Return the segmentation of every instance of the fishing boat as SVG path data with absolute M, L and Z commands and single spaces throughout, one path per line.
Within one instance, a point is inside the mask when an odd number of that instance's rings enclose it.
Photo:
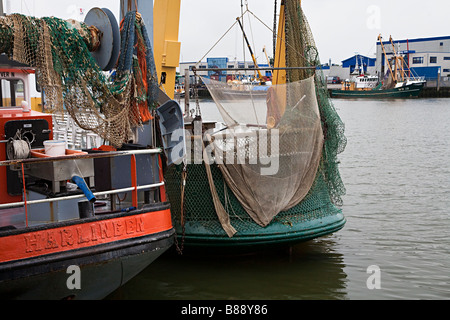
M 251 93 L 253 97 L 265 99 L 267 95 L 267 92 L 270 86 L 270 85 L 265 82 L 262 85 L 260 81 L 249 81 L 243 80 L 231 80 L 227 81 L 228 88 L 225 91 L 232 96 L 242 96 L 246 97 Z
M 341 89 L 336 89 L 330 91 L 333 98 L 371 98 L 375 99 L 382 98 L 417 98 L 422 91 L 426 81 L 418 78 L 413 75 L 407 64 L 404 60 L 403 56 L 397 54 L 391 36 L 390 41 L 393 48 L 393 54 L 392 58 L 388 58 L 380 34 L 378 38 L 380 41 L 385 58 L 388 63 L 388 71 L 382 82 L 379 80 L 378 76 L 368 75 L 364 73 L 364 69 L 358 65 L 358 60 L 350 79 L 343 81 Z
M 163 171 L 164 148 L 149 133 L 156 133 L 156 107 L 162 108 L 161 117 L 167 112 L 166 123 L 176 126 L 169 116 L 176 113 L 169 97 L 163 95 L 164 102 L 159 99 L 155 62 L 142 15 L 132 5 L 137 2 L 128 1 L 128 10 L 122 1 L 123 17 L 120 30 L 114 16 L 107 8 L 93 8 L 86 16 L 84 22 L 63 20 L 55 17 L 37 18 L 14 14 L 0 18 L 0 50 L 21 65 L 17 66 L 12 62 L 0 71 L 2 86 L 2 106 L 0 110 L 0 178 L 2 187 L 0 194 L 0 298 L 5 299 L 102 299 L 146 268 L 173 245 L 175 232 L 171 219 L 170 205 L 167 199 Z M 103 145 L 80 150 L 67 149 L 67 141 L 55 139 L 56 117 L 49 112 L 62 110 L 82 129 L 97 135 L 104 141 Z M 30 109 L 30 74 L 34 74 L 43 92 L 46 113 Z M 104 74 L 112 68 L 115 78 L 106 79 Z
M 234 252 L 266 250 L 271 247 L 278 248 L 292 245 L 339 231 L 347 223 L 342 211 L 342 197 L 346 190 L 339 175 L 337 155 L 344 150 L 346 142 L 342 121 L 333 106 L 323 79 L 316 70 L 320 64 L 316 47 L 306 18 L 298 0 L 284 0 L 276 8 L 280 14 L 276 36 L 276 50 L 272 81 L 263 99 L 254 96 L 251 91 L 241 91 L 239 95 L 232 95 L 227 84 L 202 77 L 222 117 L 215 122 L 202 121 L 201 109 L 198 102 L 192 119 L 185 119 L 187 154 L 183 161 L 165 171 L 168 195 L 172 206 L 172 218 L 177 234 L 176 247 L 180 253 L 197 250 L 217 252 L 224 250 Z M 242 16 L 253 13 L 247 10 Z

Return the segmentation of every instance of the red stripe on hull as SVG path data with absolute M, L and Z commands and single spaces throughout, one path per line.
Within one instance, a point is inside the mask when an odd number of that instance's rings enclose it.
M 167 209 L 158 211 L 148 212 L 105 219 L 95 220 L 84 223 L 71 224 L 61 227 L 50 228 L 6 236 L 0 238 L 0 263 L 17 260 L 30 258 L 43 255 L 79 249 L 148 235 L 155 233 L 166 231 L 172 228 L 170 209 Z

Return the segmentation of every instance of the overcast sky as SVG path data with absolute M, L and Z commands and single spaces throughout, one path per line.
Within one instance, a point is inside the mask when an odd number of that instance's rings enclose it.
M 377 36 L 381 33 L 384 39 L 388 41 L 390 34 L 395 39 L 409 39 L 425 37 L 450 36 L 450 0 L 404 0 L 303 0 L 302 5 L 309 22 L 323 63 L 331 59 L 335 64 L 357 53 L 373 57 L 376 49 Z M 181 61 L 197 61 L 203 57 L 219 39 L 235 22 L 241 11 L 241 2 L 248 3 L 248 9 L 271 28 L 273 28 L 274 0 L 181 0 L 181 12 L 179 38 L 181 45 Z M 108 7 L 114 14 L 119 15 L 119 0 L 10 0 L 11 11 L 37 16 L 57 16 L 65 19 L 70 18 L 82 20 L 91 7 Z M 248 15 L 244 23 L 247 36 L 260 63 L 267 63 L 262 48 L 266 46 L 269 57 L 272 55 L 272 32 L 252 15 Z M 208 57 L 227 57 L 231 60 L 241 60 L 244 53 L 242 33 L 236 24 L 210 53 Z M 246 58 L 250 59 L 249 52 L 245 51 Z

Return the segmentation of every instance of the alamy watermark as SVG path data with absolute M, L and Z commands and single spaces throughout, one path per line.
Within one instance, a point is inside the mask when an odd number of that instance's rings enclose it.
M 183 129 L 174 130 L 168 139 L 167 143 L 175 146 L 171 149 L 171 159 L 177 159 L 173 162 L 180 165 L 183 161 L 187 164 L 201 164 L 204 162 L 210 165 L 214 163 L 219 164 L 242 164 L 259 165 L 261 175 L 274 175 L 278 173 L 279 167 L 279 156 L 280 134 L 278 129 L 266 130 L 247 130 L 239 132 L 235 132 L 215 133 L 213 143 L 211 138 L 214 130 L 208 130 L 202 133 L 201 123 L 194 121 L 193 135 L 190 131 Z M 183 158 L 183 152 L 186 152 Z
M 381 29 L 381 9 L 379 6 L 375 5 L 371 5 L 367 8 L 366 12 L 368 15 L 366 22 L 366 25 L 369 30 L 377 30 Z
M 366 283 L 367 288 L 371 290 L 376 289 L 381 289 L 381 270 L 379 266 L 375 265 L 371 265 L 367 268 L 366 272 L 371 275 L 367 278 Z
M 67 268 L 66 273 L 71 275 L 67 278 L 66 285 L 69 290 L 73 290 L 75 289 L 80 290 L 81 288 L 81 270 L 79 266 L 77 265 L 71 265 Z

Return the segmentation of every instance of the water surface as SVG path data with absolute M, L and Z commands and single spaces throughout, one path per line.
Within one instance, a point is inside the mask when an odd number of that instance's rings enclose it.
M 346 127 L 347 147 L 339 157 L 341 174 L 347 190 L 344 200 L 343 212 L 347 219 L 345 227 L 337 233 L 297 245 L 291 249 L 255 255 L 217 256 L 180 256 L 172 252 L 163 255 L 139 275 L 109 297 L 113 299 L 301 299 L 450 299 L 450 99 L 376 100 L 332 100 Z M 368 266 L 377 266 L 379 270 L 381 289 L 369 289 L 366 282 L 372 274 L 367 272 Z M 215 110 L 213 103 L 205 103 L 202 108 L 205 120 Z

